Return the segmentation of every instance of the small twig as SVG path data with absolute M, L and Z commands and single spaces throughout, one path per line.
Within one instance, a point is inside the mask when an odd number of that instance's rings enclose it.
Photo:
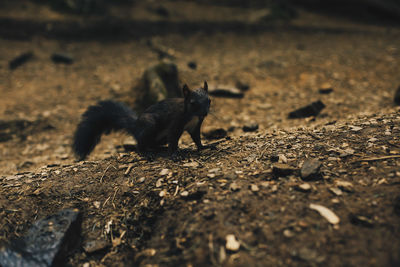
M 109 164 L 103 173 L 102 177 L 100 179 L 100 183 L 102 183 L 104 177 L 107 171 L 110 167 L 114 167 L 112 168 L 117 169 L 115 167 L 110 164 L 110 166 Z
M 400 155 L 393 155 L 389 156 L 375 157 L 368 158 L 365 158 L 357 160 L 354 162 L 367 161 L 376 161 L 383 160 L 387 159 L 400 158 Z
M 127 169 L 124 174 L 125 176 L 129 174 L 131 170 L 134 166 L 134 164 L 129 164 L 128 168 Z
M 113 201 L 111 201 L 114 208 L 115 210 L 116 208 L 116 207 L 114 203 L 114 201 L 117 191 L 118 193 L 119 188 L 117 188 L 114 193 L 112 200 Z
M 102 206 L 103 209 L 104 207 L 111 197 L 111 194 L 105 201 Z

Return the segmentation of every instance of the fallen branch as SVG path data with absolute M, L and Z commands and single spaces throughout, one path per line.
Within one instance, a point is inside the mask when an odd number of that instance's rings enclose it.
M 396 158 L 400 158 L 400 155 L 391 155 L 389 156 L 375 157 L 365 158 L 354 161 L 354 162 L 367 161 L 376 161 L 390 159 Z

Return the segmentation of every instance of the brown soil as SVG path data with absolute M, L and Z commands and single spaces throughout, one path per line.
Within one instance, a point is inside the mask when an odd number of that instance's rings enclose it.
M 393 102 L 394 90 L 400 85 L 400 31 L 398 27 L 378 26 L 336 19 L 300 10 L 299 17 L 289 22 L 257 25 L 244 23 L 256 10 L 203 5 L 173 1 L 164 5 L 172 11 L 171 19 L 161 18 L 143 4 L 130 11 L 124 6 L 124 13 L 112 12 L 114 18 L 143 28 L 136 31 L 123 26 L 113 36 L 111 31 L 99 36 L 96 16 L 84 19 L 76 15 L 61 14 L 45 6 L 22 1 L 23 5 L 13 4 L 0 11 L 0 20 L 16 27 L 13 31 L 0 24 L 0 120 L 13 122 L 0 145 L 0 241 L 4 244 L 24 234 L 32 222 L 64 208 L 77 207 L 83 212 L 83 243 L 93 240 L 106 240 L 110 244 L 106 249 L 90 254 L 79 248 L 67 259 L 70 266 L 114 266 L 138 265 L 158 266 L 398 266 L 400 262 L 400 114 Z M 198 153 L 187 134 L 179 142 L 185 158 L 179 162 L 171 161 L 163 151 L 151 162 L 132 152 L 123 151 L 122 144 L 132 141 L 131 137 L 118 133 L 105 136 L 86 162 L 76 162 L 70 148 L 74 131 L 83 111 L 100 99 L 120 99 L 129 97 L 131 88 L 138 82 L 144 70 L 158 62 L 158 57 L 146 44 L 147 39 L 174 50 L 181 81 L 195 88 L 203 83 L 234 85 L 239 81 L 251 85 L 243 99 L 212 98 L 212 110 L 203 127 L 204 132 L 218 128 L 229 129 L 227 138 L 203 141 L 216 144 L 216 149 L 208 149 Z M 303 181 L 298 172 L 282 177 L 275 176 L 271 166 L 277 159 L 299 170 L 306 158 L 317 158 L 322 163 L 320 180 Z M 320 99 L 327 107 L 315 118 L 290 120 L 288 112 Z M 340 219 L 339 224 L 331 224 L 317 212 L 309 208 L 310 204 L 320 204 L 332 210 Z M 11 72 L 8 68 L 8 61 L 27 51 L 34 51 L 34 58 Z M 55 64 L 49 59 L 53 52 L 69 53 L 75 58 L 72 65 Z M 232 233 L 241 245 L 235 252 L 226 248 L 226 237 Z M 241 127 L 250 121 L 260 124 L 256 132 L 244 133 Z M 319 94 L 319 88 L 333 87 L 331 94 Z M 196 10 L 209 11 L 207 17 L 193 16 Z M 186 64 L 194 60 L 198 67 L 193 71 Z M 305 192 L 298 187 L 307 182 L 311 188 Z M 171 27 L 157 28 L 159 22 Z M 143 31 L 147 26 L 152 27 L 152 32 Z

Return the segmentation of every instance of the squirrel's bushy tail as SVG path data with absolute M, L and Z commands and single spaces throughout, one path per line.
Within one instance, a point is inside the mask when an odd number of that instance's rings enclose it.
M 90 106 L 83 115 L 75 133 L 74 138 L 73 149 L 76 155 L 82 160 L 91 152 L 100 141 L 102 134 L 106 134 L 116 130 L 124 130 L 133 135 L 135 124 L 137 117 L 136 113 L 126 106 L 124 104 L 112 101 L 101 101 L 96 105 Z

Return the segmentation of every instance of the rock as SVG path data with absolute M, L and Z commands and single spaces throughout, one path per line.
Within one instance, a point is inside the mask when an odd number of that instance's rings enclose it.
M 242 129 L 243 129 L 244 132 L 252 132 L 258 130 L 259 126 L 258 124 L 254 122 L 250 122 L 250 123 L 245 124 Z
M 196 168 L 199 166 L 199 163 L 195 161 L 191 161 L 193 162 L 189 162 L 182 165 L 185 167 L 189 167 Z
M 239 90 L 244 91 L 248 91 L 250 88 L 249 84 L 241 82 L 242 81 L 237 81 L 236 84 L 236 86 Z
M 259 191 L 259 187 L 255 184 L 251 184 L 250 187 L 251 191 L 254 192 L 258 192 Z
M 240 244 L 236 239 L 236 237 L 232 234 L 228 234 L 226 237 L 226 248 L 227 250 L 235 252 L 239 250 L 240 246 Z
M 346 157 L 354 154 L 355 150 L 351 149 L 352 148 L 348 148 L 343 150 L 338 150 L 339 154 L 340 152 L 339 157 Z
M 189 192 L 188 191 L 184 191 L 179 194 L 183 197 L 185 197 L 189 196 Z
M 54 53 L 51 55 L 51 59 L 54 63 L 59 64 L 72 64 L 74 61 L 73 57 L 67 54 L 61 53 Z
M 284 177 L 293 174 L 299 170 L 287 164 L 279 163 L 275 163 L 273 166 L 272 171 L 275 177 Z
M 299 185 L 295 188 L 299 191 L 304 192 L 309 192 L 311 191 L 311 187 L 310 184 L 306 183 Z
M 28 52 L 23 53 L 20 55 L 16 57 L 9 62 L 9 68 L 10 70 L 14 70 L 20 66 L 24 64 L 33 58 L 33 54 L 34 55 L 32 51 L 28 51 Z
M 283 235 L 288 238 L 291 238 L 295 236 L 295 234 L 293 233 L 294 232 L 288 229 L 286 229 L 283 231 Z
M 191 61 L 187 63 L 187 66 L 192 69 L 195 70 L 197 69 L 197 63 L 195 61 Z
M 343 193 L 339 188 L 335 187 L 330 187 L 329 189 L 333 194 L 337 196 L 341 196 Z
M 311 204 L 310 203 L 309 208 L 315 210 L 319 212 L 321 216 L 323 216 L 329 223 L 334 224 L 338 224 L 340 221 L 339 217 L 333 212 L 329 209 L 321 205 L 315 204 Z
M 236 182 L 232 182 L 234 183 L 231 183 L 229 187 L 231 191 L 239 191 L 241 187 L 240 188 L 240 184 L 239 186 Z
M 163 100 L 167 98 L 180 97 L 182 96 L 181 87 L 179 86 L 178 75 L 178 70 L 176 64 L 162 62 L 147 69 L 144 73 L 141 79 L 137 85 L 132 89 L 135 100 L 135 103 L 131 103 L 140 111 L 145 109 L 151 105 Z M 125 102 L 131 102 L 128 98 Z
M 302 180 L 308 180 L 317 179 L 321 178 L 320 170 L 321 164 L 319 160 L 315 159 L 307 159 L 303 164 L 300 172 Z
M 285 155 L 281 154 L 279 154 L 278 157 L 278 162 L 281 163 L 287 163 L 288 161 L 287 157 Z
M 350 215 L 349 213 L 349 219 L 352 224 L 356 225 L 360 225 L 365 227 L 372 228 L 374 225 L 373 220 L 365 216 L 351 213 Z
M 83 246 L 83 250 L 84 248 L 85 252 L 90 254 L 92 253 L 99 252 L 106 249 L 110 246 L 109 242 L 108 242 L 104 240 L 93 240 L 86 242 Z
M 354 132 L 358 132 L 362 130 L 364 128 L 357 126 L 349 125 L 350 130 Z
M 63 266 L 67 257 L 75 248 L 79 247 L 80 236 L 81 232 L 82 215 L 77 209 L 66 209 L 48 217 L 35 222 L 33 224 L 24 237 L 11 242 L 10 246 L 5 248 L 0 249 L 0 266 Z
M 333 92 L 334 91 L 333 88 L 320 88 L 319 91 L 320 94 L 329 94 Z
M 400 105 L 400 86 L 399 86 L 396 91 L 395 94 L 394 98 L 394 102 L 396 105 Z
M 335 181 L 335 183 L 336 186 L 344 191 L 351 193 L 354 192 L 354 187 L 352 183 L 346 181 L 339 180 Z
M 162 169 L 159 174 L 160 176 L 164 176 L 169 174 L 170 172 L 170 170 L 168 169 Z
M 244 97 L 244 93 L 240 90 L 236 88 L 229 86 L 216 86 L 218 87 L 213 86 L 209 86 L 209 90 L 208 91 L 210 95 L 218 97 L 235 98 L 242 98 Z
M 203 135 L 206 139 L 211 140 L 219 139 L 223 138 L 227 136 L 227 131 L 225 129 L 221 128 L 216 128 L 218 129 L 213 129 L 203 133 Z
M 317 116 L 321 111 L 321 110 L 325 108 L 325 106 L 322 101 L 318 100 L 318 101 L 311 103 L 311 104 L 304 107 L 298 109 L 294 111 L 290 112 L 288 118 L 292 119 L 297 118 L 304 118 L 312 116 Z

